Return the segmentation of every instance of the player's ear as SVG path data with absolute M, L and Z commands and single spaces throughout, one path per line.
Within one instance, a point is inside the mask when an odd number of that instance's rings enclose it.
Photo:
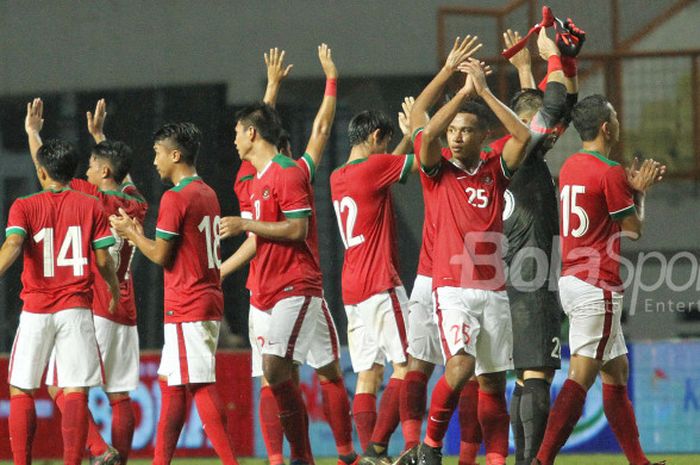
M 258 134 L 257 131 L 254 126 L 250 125 L 246 130 L 246 133 L 248 137 L 249 141 L 253 142 L 256 138 Z
M 180 150 L 176 149 L 172 150 L 170 155 L 172 160 L 174 163 L 178 163 L 181 161 L 182 155 Z
M 370 144 L 377 145 L 382 141 L 382 138 L 381 129 L 377 128 L 370 135 L 369 140 Z
M 100 175 L 102 179 L 106 179 L 110 177 L 111 177 L 112 173 L 111 167 L 107 164 L 106 163 L 101 165 Z
M 606 140 L 610 138 L 612 134 L 610 124 L 610 122 L 606 121 L 604 122 L 603 122 L 600 129 L 601 133 L 605 136 Z

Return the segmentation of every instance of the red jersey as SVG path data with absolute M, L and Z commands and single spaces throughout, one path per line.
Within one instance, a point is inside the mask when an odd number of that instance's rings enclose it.
M 440 240 L 433 244 L 433 288 L 447 286 L 500 291 L 505 289 L 505 279 L 502 255 L 504 193 L 510 181 L 511 175 L 500 153 L 488 146 L 481 154 L 478 165 L 471 171 L 466 169 L 455 159 L 449 160 L 441 159 L 440 163 L 426 173 L 435 190 L 435 203 L 440 207 L 435 209 L 435 229 L 440 232 Z
M 435 185 L 425 173 L 421 169 L 420 174 L 424 204 L 424 219 L 422 233 L 422 239 L 417 274 L 423 276 L 432 277 L 432 252 L 435 233 L 435 217 L 434 210 L 437 203 L 435 192 Z M 414 151 L 416 156 L 420 161 L 420 148 L 422 141 L 422 134 L 423 128 L 419 128 L 414 134 Z M 442 157 L 447 160 L 451 159 L 453 155 L 449 148 L 442 148 L 441 153 Z
M 24 263 L 21 297 L 24 303 L 23 310 L 34 313 L 52 313 L 71 308 L 92 308 L 93 271 L 89 263 L 92 259 L 91 249 L 108 248 L 115 243 L 106 215 L 98 198 L 67 188 L 58 191 L 46 190 L 17 200 L 12 204 L 9 214 L 6 235 L 18 234 L 26 238 L 23 249 Z
M 92 307 L 94 314 L 120 324 L 132 326 L 136 324 L 136 309 L 131 268 L 132 260 L 135 248 L 126 241 L 117 235 L 113 233 L 116 243 L 108 249 L 115 265 L 117 277 L 120 285 L 120 299 L 118 307 L 114 314 L 109 313 L 108 309 L 111 297 L 107 284 L 100 276 L 94 282 L 94 299 Z M 135 217 L 143 225 L 147 208 L 147 204 L 133 184 L 129 183 L 124 185 L 120 191 L 101 191 L 94 185 L 82 179 L 73 179 L 70 184 L 72 189 L 97 197 L 101 202 L 107 216 L 114 214 L 119 214 L 119 208 L 124 209 L 130 217 Z M 93 262 L 93 272 L 95 276 L 99 276 L 99 272 Z M 137 195 L 132 197 L 124 192 L 130 192 Z
M 413 155 L 401 155 L 378 154 L 350 162 L 336 169 L 330 177 L 331 195 L 342 239 L 346 250 L 344 260 L 342 275 L 343 302 L 347 305 L 353 305 L 361 302 L 376 294 L 401 285 L 398 269 L 396 246 L 396 231 L 394 213 L 390 188 L 394 183 L 405 181 L 413 164 Z
M 220 241 L 218 229 L 220 218 L 220 206 L 215 192 L 197 176 L 183 179 L 174 187 L 163 194 L 160 205 L 156 228 L 156 238 L 176 241 L 172 261 L 164 270 L 164 323 L 171 323 L 216 320 L 221 320 L 223 312 L 223 296 L 220 284 Z
M 298 295 L 322 297 L 322 280 L 318 255 L 317 237 L 313 206 L 313 195 L 310 184 L 313 178 L 313 161 L 309 165 L 308 154 L 296 161 L 278 153 L 261 172 L 256 174 L 250 187 L 250 195 L 255 220 L 263 222 L 279 222 L 289 218 L 309 218 L 307 238 L 303 241 L 275 241 L 256 236 L 256 255 L 253 262 L 258 293 L 251 293 L 251 304 L 261 310 L 270 310 L 279 300 Z
M 583 151 L 569 157 L 562 167 L 559 178 L 561 207 L 560 232 L 562 244 L 562 276 L 572 275 L 598 287 L 621 292 L 622 283 L 619 270 L 620 240 L 620 225 L 618 220 L 636 212 L 632 190 L 628 184 L 625 171 L 620 165 L 597 152 Z
M 238 171 L 234 185 L 234 191 L 239 203 L 240 216 L 245 219 L 253 219 L 253 207 L 250 198 L 250 187 L 256 174 L 256 169 L 249 161 L 242 161 Z M 254 268 L 254 261 L 251 261 L 247 278 L 246 287 L 251 294 L 257 292 L 255 281 L 256 274 Z

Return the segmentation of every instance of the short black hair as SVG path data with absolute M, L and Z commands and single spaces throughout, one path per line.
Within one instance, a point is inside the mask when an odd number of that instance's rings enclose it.
M 488 108 L 484 105 L 476 101 L 468 101 L 460 106 L 458 113 L 467 113 L 475 115 L 477 118 L 477 124 L 480 130 L 488 130 L 491 125 L 491 114 Z
M 511 109 L 518 115 L 531 112 L 534 113 L 540 110 L 544 103 L 544 93 L 539 89 L 520 89 L 512 98 L 510 102 Z
M 283 153 L 287 148 L 291 141 L 290 135 L 286 130 L 282 129 L 279 136 L 278 141 L 276 145 L 278 152 Z
M 379 135 L 381 139 L 392 136 L 394 132 L 394 128 L 389 118 L 382 111 L 368 110 L 355 115 L 351 120 L 348 126 L 348 135 L 351 146 L 355 146 L 364 143 L 375 130 L 380 130 Z
M 167 123 L 155 132 L 153 137 L 154 143 L 168 140 L 175 145 L 182 155 L 182 160 L 189 165 L 195 165 L 201 144 L 201 133 L 197 126 L 189 122 L 183 122 L 181 123 Z
M 281 134 L 283 130 L 281 119 L 277 111 L 269 105 L 262 102 L 257 102 L 246 107 L 237 112 L 234 119 L 246 127 L 253 127 L 265 142 L 266 141 L 278 148 Z
M 611 121 L 612 110 L 606 97 L 599 94 L 594 94 L 579 101 L 574 107 L 572 111 L 572 122 L 582 141 L 590 141 L 596 138 L 603 123 Z
M 39 149 L 36 156 L 38 165 L 45 169 L 50 178 L 63 184 L 68 184 L 75 174 L 78 164 L 78 158 L 76 149 L 73 145 L 65 141 L 58 139 L 49 139 Z
M 132 150 L 128 145 L 120 141 L 105 140 L 94 145 L 91 153 L 95 158 L 104 160 L 110 164 L 113 179 L 120 184 L 129 172 L 131 165 Z

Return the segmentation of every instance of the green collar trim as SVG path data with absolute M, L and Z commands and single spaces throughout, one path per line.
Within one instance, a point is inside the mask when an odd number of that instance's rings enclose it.
M 616 166 L 620 164 L 608 158 L 600 152 L 596 151 L 582 150 L 581 153 L 583 153 L 591 155 L 597 158 L 601 161 L 611 166 Z

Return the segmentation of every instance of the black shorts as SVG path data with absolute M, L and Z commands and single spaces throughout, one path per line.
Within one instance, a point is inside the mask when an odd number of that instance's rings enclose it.
M 550 368 L 559 369 L 561 365 L 561 343 L 560 336 L 563 313 L 557 292 L 551 291 L 545 288 L 529 292 L 522 292 L 508 287 L 513 334 L 513 360 L 515 370 L 521 370 L 543 368 Z

